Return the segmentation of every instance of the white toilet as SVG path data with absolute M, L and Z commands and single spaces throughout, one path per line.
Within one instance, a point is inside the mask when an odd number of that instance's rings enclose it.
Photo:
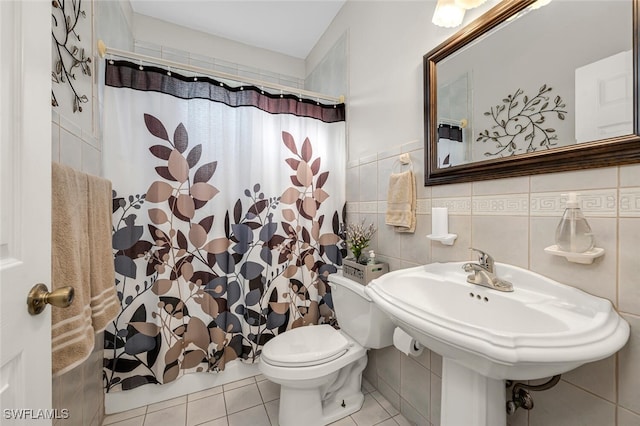
M 335 313 L 341 329 L 337 330 L 329 325 L 307 326 L 291 330 L 277 336 L 265 344 L 262 351 L 259 368 L 266 379 L 281 385 L 279 412 L 279 425 L 284 426 L 319 426 L 328 424 L 358 411 L 363 404 L 364 396 L 361 390 L 362 373 L 367 363 L 367 349 L 388 347 L 392 344 L 394 326 L 388 317 L 374 305 L 364 292 L 364 286 L 339 274 L 329 275 Z

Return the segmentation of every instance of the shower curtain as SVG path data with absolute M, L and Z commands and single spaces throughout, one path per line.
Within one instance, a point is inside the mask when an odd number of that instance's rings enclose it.
M 128 390 L 148 383 L 168 383 L 189 372 L 220 372 L 228 361 L 256 362 L 264 344 L 278 334 L 299 326 L 334 322 L 332 299 L 326 276 L 335 271 L 345 253 L 341 233 L 345 196 L 345 105 L 325 105 L 293 96 L 268 94 L 256 87 L 235 87 L 204 77 L 186 77 L 158 68 L 111 60 L 107 65 L 103 112 L 103 163 L 105 176 L 113 182 L 113 248 L 117 290 L 123 309 L 105 333 L 104 379 L 106 391 Z

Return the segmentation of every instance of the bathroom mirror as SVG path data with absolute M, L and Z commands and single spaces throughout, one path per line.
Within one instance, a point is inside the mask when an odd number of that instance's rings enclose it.
M 425 186 L 608 166 L 640 162 L 640 145 L 638 99 L 638 80 L 639 0 L 575 1 L 504 0 L 424 56 Z

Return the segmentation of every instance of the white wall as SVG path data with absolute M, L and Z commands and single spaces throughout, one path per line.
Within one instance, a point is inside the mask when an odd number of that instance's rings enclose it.
M 134 37 L 136 41 L 141 41 L 188 53 L 192 56 L 202 56 L 208 58 L 214 58 L 229 63 L 261 70 L 266 74 L 264 79 L 268 79 L 268 74 L 272 73 L 289 76 L 299 79 L 305 79 L 305 64 L 303 60 L 286 55 L 236 42 L 139 14 L 134 14 Z

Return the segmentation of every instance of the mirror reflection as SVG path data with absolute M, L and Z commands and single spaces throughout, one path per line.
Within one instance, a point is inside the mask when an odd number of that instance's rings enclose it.
M 437 169 L 549 150 L 620 136 L 633 134 L 633 105 L 632 2 L 627 0 L 595 1 L 566 1 L 556 0 L 545 6 L 522 12 L 437 63 L 437 124 Z

